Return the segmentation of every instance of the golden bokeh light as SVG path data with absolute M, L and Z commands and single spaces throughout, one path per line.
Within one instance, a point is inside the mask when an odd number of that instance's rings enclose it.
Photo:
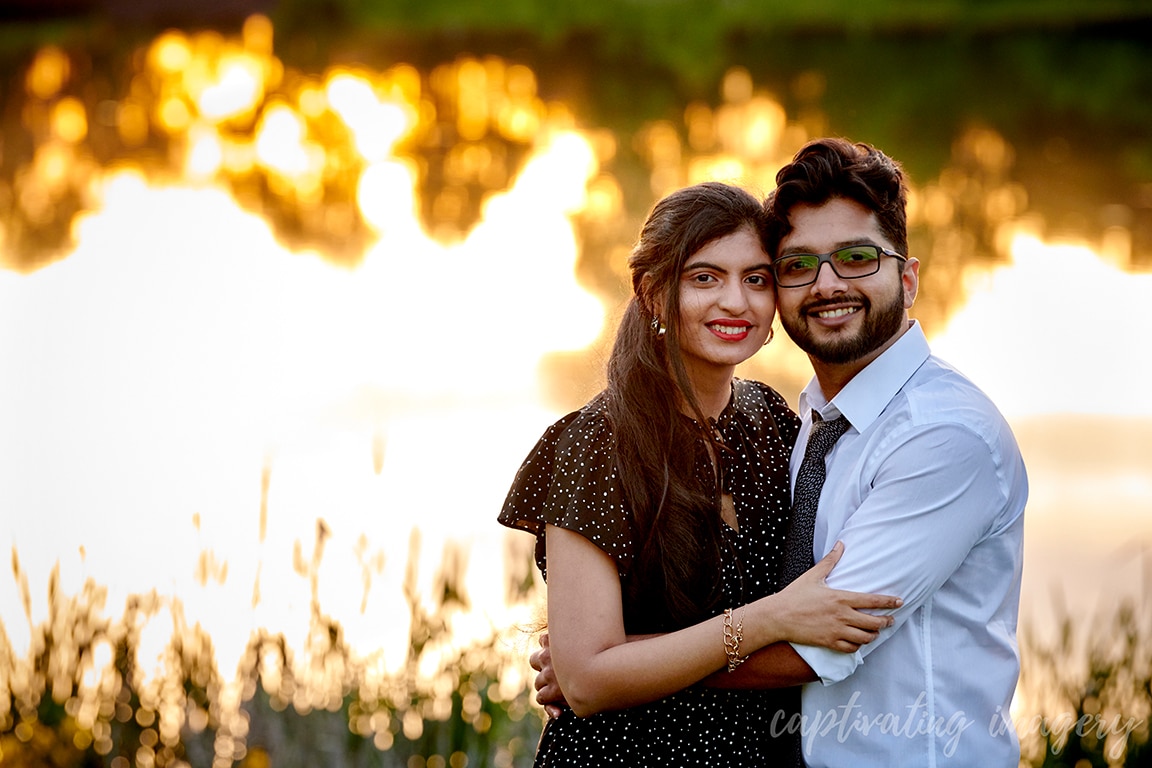
M 188 91 L 197 105 L 199 114 L 210 121 L 219 122 L 253 113 L 264 97 L 264 69 L 260 61 L 253 56 L 243 53 L 231 53 L 222 57 L 216 64 L 216 72 L 209 74 L 194 68 L 186 73 Z
M 117 105 L 116 120 L 116 127 L 121 141 L 128 147 L 138 147 L 146 142 L 149 132 L 149 120 L 147 111 L 142 105 L 130 100 L 125 100 Z
M 53 133 L 57 138 L 66 143 L 75 144 L 84 140 L 88 133 L 88 119 L 84 105 L 79 99 L 72 97 L 67 97 L 58 101 L 53 108 L 51 119 Z
M 25 80 L 25 86 L 30 95 L 38 98 L 47 100 L 58 94 L 69 79 L 71 72 L 71 61 L 65 52 L 53 45 L 40 50 L 28 70 Z
M 186 131 L 192 122 L 192 114 L 185 100 L 177 95 L 165 99 L 158 103 L 155 117 L 159 127 L 169 134 L 177 134 Z
M 158 36 L 149 48 L 147 55 L 148 66 L 155 71 L 165 74 L 177 74 L 183 71 L 191 62 L 193 55 L 189 42 L 183 33 L 176 31 L 169 31 Z

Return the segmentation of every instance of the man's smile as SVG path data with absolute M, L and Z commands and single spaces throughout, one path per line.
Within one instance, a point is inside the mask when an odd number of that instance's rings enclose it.
M 824 319 L 828 319 L 840 317 L 852 314 L 860 310 L 862 307 L 855 306 L 851 307 L 844 307 L 832 309 L 820 310 L 813 313 L 815 316 Z

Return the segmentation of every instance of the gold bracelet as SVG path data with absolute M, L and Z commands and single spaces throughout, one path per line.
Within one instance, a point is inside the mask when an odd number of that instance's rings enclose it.
M 726 608 L 724 614 L 724 642 L 727 659 L 727 666 L 728 672 L 732 672 L 748 658 L 740 655 L 740 643 L 742 639 L 742 629 L 744 614 L 743 609 L 738 619 L 733 627 L 733 613 L 732 608 Z

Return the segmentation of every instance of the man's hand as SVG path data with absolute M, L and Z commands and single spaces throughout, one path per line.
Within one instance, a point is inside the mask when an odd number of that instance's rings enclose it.
M 536 701 L 542 705 L 550 718 L 558 717 L 561 713 L 560 705 L 566 704 L 563 694 L 556 679 L 552 665 L 548 633 L 544 632 L 540 637 L 541 648 L 531 655 L 529 661 L 531 667 L 538 672 L 534 684 L 537 692 Z

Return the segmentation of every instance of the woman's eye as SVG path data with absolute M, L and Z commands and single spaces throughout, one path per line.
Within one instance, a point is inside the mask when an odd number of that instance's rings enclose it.
M 747 279 L 751 284 L 759 286 L 768 285 L 768 279 L 766 275 L 755 274 L 757 275 L 750 275 Z
M 705 273 L 701 273 L 696 275 L 691 278 L 694 282 L 699 283 L 709 283 L 714 281 L 715 279 L 713 276 Z

